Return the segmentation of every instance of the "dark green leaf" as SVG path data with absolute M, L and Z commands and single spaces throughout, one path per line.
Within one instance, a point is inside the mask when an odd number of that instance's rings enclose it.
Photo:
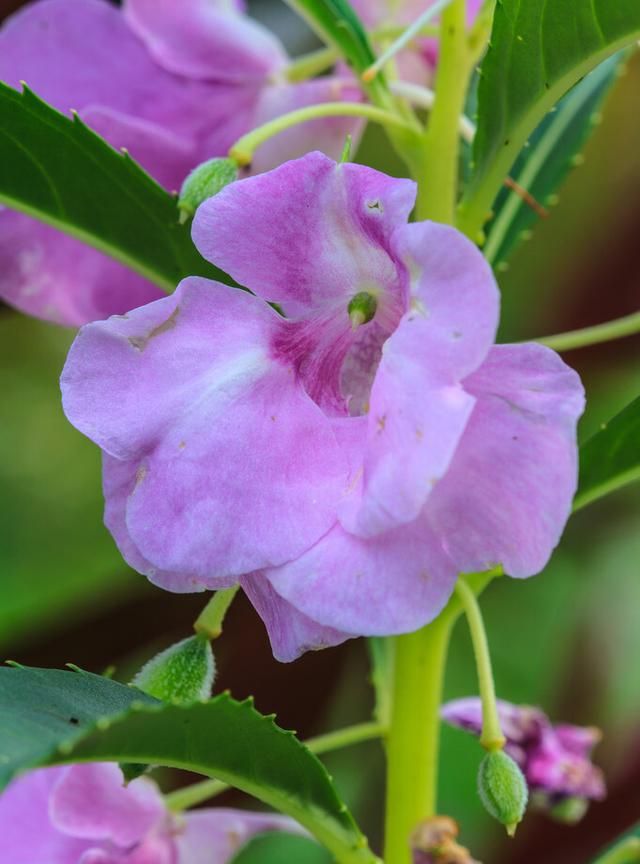
M 589 503 L 635 480 L 640 479 L 640 397 L 638 397 L 597 432 L 580 448 L 580 482 L 573 509 L 579 509 Z
M 310 840 L 303 838 L 277 832 L 271 832 L 252 839 L 232 860 L 232 864 L 331 864 L 333 859 L 322 847 Z
M 26 88 L 20 93 L 0 82 L 0 204 L 26 213 L 80 239 L 122 262 L 167 291 L 173 291 L 180 279 L 188 275 L 203 275 L 229 282 L 228 278 L 202 258 L 191 241 L 189 225 L 179 225 L 176 200 L 143 171 L 126 153 L 117 152 L 74 115 L 72 120 L 54 110 Z
M 113 761 L 171 766 L 213 776 L 242 790 L 298 820 L 345 864 L 375 862 L 345 805 L 340 800 L 323 765 L 292 734 L 277 727 L 272 718 L 261 716 L 249 701 L 238 703 L 225 693 L 208 702 L 184 707 L 160 703 L 131 688 L 93 674 L 21 668 L 0 668 L 0 785 L 7 783 L 15 774 L 34 766 L 84 761 Z
M 634 0 L 502 0 L 496 6 L 490 46 L 481 67 L 478 126 L 475 144 L 475 172 L 460 209 L 459 226 L 473 238 L 478 234 L 515 159 L 530 135 L 548 112 L 574 84 L 606 58 L 629 45 L 640 37 L 640 2 Z
M 625 59 L 617 55 L 607 60 L 592 72 L 561 100 L 556 109 L 547 115 L 532 135 L 528 144 L 521 152 L 509 175 L 544 208 L 554 205 L 554 195 L 573 166 L 599 116 L 598 112 Z M 504 187 L 496 200 L 493 219 L 488 230 L 488 237 L 484 250 L 485 256 L 495 268 L 505 263 L 519 242 L 540 216 L 514 191 Z

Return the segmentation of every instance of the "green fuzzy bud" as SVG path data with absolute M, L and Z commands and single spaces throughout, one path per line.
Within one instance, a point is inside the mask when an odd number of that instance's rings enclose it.
M 132 681 L 133 685 L 148 694 L 168 703 L 186 705 L 210 698 L 215 672 L 215 662 L 209 640 L 202 636 L 193 636 L 177 643 L 161 652 L 145 664 Z
M 179 218 L 182 224 L 192 217 L 202 202 L 220 192 L 224 187 L 237 179 L 238 173 L 237 163 L 231 159 L 225 158 L 214 158 L 197 166 L 187 177 L 182 186 L 178 200 Z
M 509 835 L 513 837 L 517 826 L 523 817 L 528 799 L 528 789 L 524 776 L 515 761 L 502 750 L 487 753 L 480 765 L 478 776 L 478 788 L 481 800 L 489 813 L 505 826 Z

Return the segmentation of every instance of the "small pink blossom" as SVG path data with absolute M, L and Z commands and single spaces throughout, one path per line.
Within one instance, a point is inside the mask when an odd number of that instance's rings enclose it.
M 223 809 L 203 809 L 177 816 L 169 812 L 156 785 L 147 778 L 139 778 L 125 786 L 120 768 L 110 763 L 94 763 L 60 768 L 40 769 L 16 780 L 0 796 L 0 836 L 2 840 L 2 860 L 8 864 L 226 864 L 254 834 L 272 830 L 300 832 L 299 827 L 286 817 Z
M 68 419 L 103 449 L 106 521 L 127 561 L 159 585 L 178 592 L 223 587 L 240 582 L 268 626 L 275 655 L 283 659 L 357 635 L 385 635 L 415 630 L 434 618 L 447 602 L 459 572 L 484 570 L 501 563 L 514 578 L 532 576 L 545 566 L 569 515 L 577 478 L 576 423 L 585 403 L 580 379 L 554 352 L 537 344 L 494 345 L 500 299 L 492 271 L 477 248 L 454 228 L 430 222 L 409 223 L 416 186 L 353 163 L 339 165 L 317 152 L 264 174 L 234 183 L 199 207 L 192 232 L 199 250 L 254 294 L 198 278 L 185 279 L 173 296 L 80 330 L 62 375 L 63 403 Z M 277 302 L 285 318 L 267 304 Z
M 503 731 L 507 740 L 506 749 L 522 770 L 532 792 L 539 793 L 549 807 L 569 798 L 599 800 L 605 797 L 606 792 L 602 771 L 591 763 L 590 753 L 601 737 L 598 729 L 561 724 L 553 724 L 541 710 L 527 706 L 518 706 L 499 700 L 498 711 Z M 443 707 L 442 714 L 444 720 L 451 725 L 467 730 L 479 736 L 482 728 L 482 709 L 480 698 L 470 697 L 449 702 Z

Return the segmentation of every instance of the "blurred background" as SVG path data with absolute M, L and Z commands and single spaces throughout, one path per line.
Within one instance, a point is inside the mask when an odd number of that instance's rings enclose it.
M 463 842 L 486 864 L 586 864 L 599 849 L 640 818 L 640 486 L 632 486 L 577 513 L 547 571 L 528 581 L 498 580 L 482 599 L 501 698 L 543 706 L 553 719 L 601 727 L 605 736 L 594 757 L 605 771 L 609 788 L 608 800 L 592 806 L 579 827 L 566 827 L 537 814 L 529 815 L 511 842 L 479 806 L 474 779 L 482 753 L 476 741 L 462 733 L 444 728 L 441 773 L 441 811 L 459 820 Z M 117 678 L 126 681 L 151 654 L 188 634 L 205 598 L 163 593 L 126 568 L 102 524 L 99 452 L 66 422 L 60 407 L 58 377 L 74 332 L 26 318 L 6 307 L 0 307 L 0 502 L 0 655 L 30 665 L 59 666 L 71 661 L 98 674 L 114 664 Z M 636 57 L 610 93 L 599 124 L 585 151 L 585 163 L 569 177 L 549 218 L 539 224 L 499 278 L 503 294 L 502 342 L 525 339 L 598 323 L 638 310 L 640 292 L 640 57 Z M 366 645 L 362 639 L 282 665 L 273 661 L 262 624 L 244 598 L 236 599 L 228 616 L 223 637 L 215 644 L 219 689 L 228 688 L 238 698 L 254 694 L 259 711 L 277 713 L 279 723 L 304 737 L 369 718 L 372 705 Z M 640 392 L 640 339 L 636 337 L 565 355 L 583 377 L 590 402 L 580 430 L 583 440 Z M 372 742 L 326 758 L 329 768 L 375 847 L 380 849 L 384 776 L 381 745 Z M 313 38 L 279 0 L 257 0 L 253 12 L 281 35 L 293 55 L 313 47 Z M 470 644 L 463 621 L 456 628 L 447 675 L 447 699 L 477 692 Z M 379 132 L 369 129 L 356 159 L 396 174 L 403 174 Z M 0 20 L 21 4 L 6 1 L 0 4 Z M 221 803 L 239 803 L 240 797 L 227 792 Z M 185 782 L 185 777 L 167 776 L 167 784 Z

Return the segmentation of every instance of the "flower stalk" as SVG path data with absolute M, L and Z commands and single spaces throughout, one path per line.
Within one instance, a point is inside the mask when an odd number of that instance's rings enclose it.
M 240 586 L 235 586 L 230 588 L 216 591 L 194 623 L 194 629 L 197 634 L 205 636 L 210 640 L 218 638 L 222 633 L 223 622 L 227 612 Z
M 468 623 L 476 662 L 480 694 L 482 705 L 483 726 L 480 742 L 483 747 L 490 752 L 501 750 L 504 746 L 506 740 L 502 730 L 497 708 L 495 688 L 487 637 L 479 605 L 474 593 L 466 582 L 462 575 L 456 585 L 456 595 L 460 601 Z

